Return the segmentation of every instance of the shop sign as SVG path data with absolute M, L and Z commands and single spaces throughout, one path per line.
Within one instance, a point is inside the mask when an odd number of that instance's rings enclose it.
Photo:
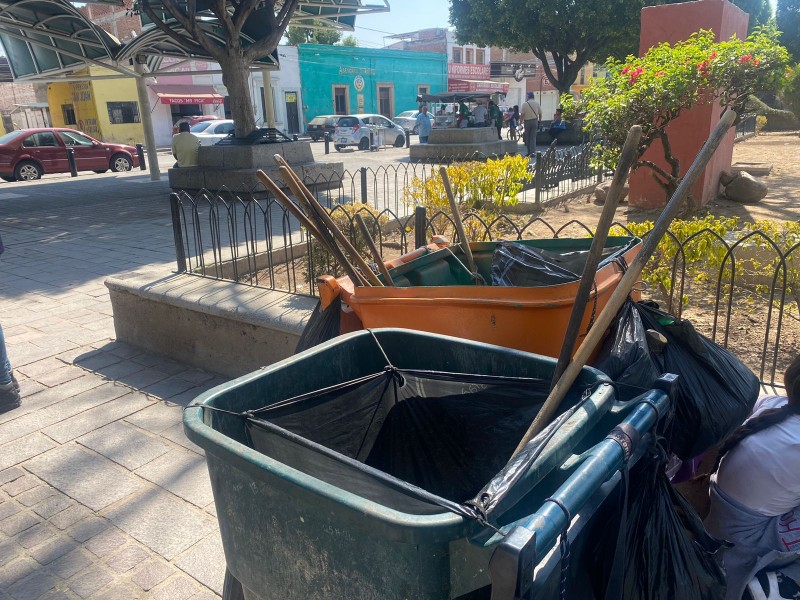
M 491 70 L 489 65 L 481 64 L 448 63 L 448 76 L 455 78 L 478 79 L 489 79 Z
M 375 75 L 375 69 L 371 68 L 349 67 L 339 66 L 339 74 L 342 75 L 352 74 L 353 75 L 364 75 L 368 76 Z

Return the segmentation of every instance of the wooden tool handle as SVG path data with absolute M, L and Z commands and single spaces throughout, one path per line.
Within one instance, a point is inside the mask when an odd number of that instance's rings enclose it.
M 637 282 L 646 263 L 651 257 L 679 210 L 684 200 L 702 173 L 736 118 L 736 112 L 727 110 L 696 157 L 662 212 L 645 241 L 639 253 L 627 270 L 589 332 L 581 344 L 559 380 L 550 393 L 544 404 L 514 452 L 514 456 L 550 422 L 569 389 L 575 381 L 595 348 L 601 340 L 629 295 L 630 291 Z
M 394 286 L 394 283 L 390 274 L 385 264 L 361 214 L 357 213 L 355 217 L 356 222 L 377 265 L 383 276 L 385 281 L 388 286 Z
M 477 270 L 460 214 L 452 189 L 446 167 L 440 166 L 440 173 L 448 200 L 451 208 L 456 229 L 467 261 L 467 265 L 473 275 L 477 274 Z

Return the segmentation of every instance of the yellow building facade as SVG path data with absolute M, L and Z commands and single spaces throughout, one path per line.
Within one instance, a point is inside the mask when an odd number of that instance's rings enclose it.
M 53 83 L 48 85 L 48 100 L 53 126 L 75 128 L 101 141 L 131 144 L 144 143 L 144 133 L 140 115 L 135 80 L 131 78 L 115 78 Z M 92 66 L 75 75 L 80 76 L 95 76 L 111 75 L 115 73 L 105 68 Z

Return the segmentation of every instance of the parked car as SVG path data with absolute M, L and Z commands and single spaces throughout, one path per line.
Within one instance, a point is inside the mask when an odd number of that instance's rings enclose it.
M 310 121 L 307 127 L 307 132 L 315 142 L 323 138 L 326 132 L 333 136 L 335 127 L 340 115 L 318 115 Z
M 192 127 L 199 123 L 206 121 L 216 120 L 220 120 L 221 118 L 217 116 L 211 115 L 196 115 L 179 118 L 173 125 L 173 134 L 177 134 L 179 132 L 179 128 L 180 124 L 185 122 L 189 124 L 190 127 Z
M 416 135 L 418 134 L 418 130 L 416 118 L 420 111 L 418 110 L 411 110 L 407 111 L 403 111 L 392 120 L 398 125 L 407 130 L 411 130 L 412 134 Z M 430 117 L 432 127 L 436 127 L 437 125 L 434 114 L 428 113 Z
M 219 119 L 212 121 L 200 123 L 189 129 L 199 138 L 201 146 L 210 146 L 215 144 L 221 140 L 226 138 L 234 132 L 234 121 L 227 119 Z
M 37 128 L 12 131 L 0 138 L 0 178 L 7 181 L 40 179 L 43 174 L 71 172 L 66 148 L 73 148 L 78 171 L 91 171 L 102 173 L 110 169 L 117 172 L 123 172 L 139 166 L 138 154 L 135 147 L 123 144 L 100 142 L 81 132 L 65 128 Z
M 370 132 L 372 132 L 375 143 L 381 145 L 392 145 L 399 148 L 405 145 L 406 139 L 404 129 L 380 114 L 362 114 L 342 116 L 337 123 L 334 134 L 334 147 L 338 151 L 348 146 L 356 146 L 363 151 L 370 148 Z

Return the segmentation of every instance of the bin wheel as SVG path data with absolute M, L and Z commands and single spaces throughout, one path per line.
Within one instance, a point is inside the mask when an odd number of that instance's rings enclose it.
M 226 569 L 223 587 L 222 600 L 245 600 L 242 584 L 233 576 L 227 568 Z

